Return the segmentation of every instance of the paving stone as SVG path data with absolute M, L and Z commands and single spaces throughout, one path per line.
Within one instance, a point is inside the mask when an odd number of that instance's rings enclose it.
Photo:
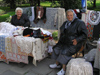
M 16 73 L 12 71 L 8 70 L 8 71 L 3 72 L 5 73 L 0 74 L 1 75 L 22 75 L 17 73 Z
M 27 73 L 23 75 L 38 75 L 38 74 L 31 72 L 29 72 Z
M 0 62 L 0 74 L 1 74 L 6 71 L 10 69 L 12 66 L 3 62 Z
M 19 65 L 12 67 L 14 68 L 9 69 L 12 71 L 20 74 L 24 74 L 28 72 L 32 67 L 33 64 L 28 64 L 23 67 L 22 68 L 18 66 Z
M 50 75 L 56 75 L 57 72 L 61 70 L 59 69 L 53 69 L 51 73 L 47 74 Z
M 33 72 L 40 75 L 46 75 L 48 74 L 53 70 L 49 68 L 49 66 L 50 64 L 55 62 L 55 61 L 47 58 L 37 63 L 37 66 L 35 66 L 32 68 L 32 72 Z

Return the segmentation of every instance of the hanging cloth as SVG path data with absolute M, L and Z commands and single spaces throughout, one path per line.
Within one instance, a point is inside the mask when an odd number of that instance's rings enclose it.
M 45 24 L 46 22 L 46 8 L 44 8 L 40 6 L 34 8 L 35 16 L 34 22 L 36 25 L 41 18 Z
M 98 25 L 100 21 L 100 12 L 98 11 L 89 11 L 88 14 L 88 18 L 87 18 L 89 23 L 92 25 Z

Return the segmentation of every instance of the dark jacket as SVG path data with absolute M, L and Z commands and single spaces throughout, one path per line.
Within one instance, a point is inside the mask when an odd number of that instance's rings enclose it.
M 15 26 L 19 26 L 30 27 L 30 22 L 27 16 L 28 15 L 22 14 L 21 18 L 19 19 L 17 19 L 17 15 L 12 16 L 11 23 L 12 24 Z
M 84 42 L 85 40 L 86 42 L 87 36 L 87 29 L 84 22 L 82 21 L 77 18 L 71 23 L 71 25 L 67 28 L 65 30 L 65 25 L 67 21 L 63 23 L 63 24 L 60 28 L 60 37 L 58 42 L 54 47 L 54 51 L 58 48 L 56 47 L 60 47 L 62 55 L 63 54 L 65 54 L 70 56 L 76 53 L 81 47 Z M 77 40 L 77 45 L 73 45 L 73 44 L 72 40 L 75 39 Z

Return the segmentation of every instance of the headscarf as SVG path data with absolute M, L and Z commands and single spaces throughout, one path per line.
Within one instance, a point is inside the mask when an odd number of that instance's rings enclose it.
M 74 10 L 70 9 L 66 11 L 69 12 L 69 11 L 73 12 L 73 20 L 69 22 L 73 22 L 77 17 L 76 12 L 75 14 Z M 67 21 L 69 21 L 68 18 Z
M 75 14 L 74 10 L 70 9 L 69 10 L 68 9 L 66 13 L 70 11 L 73 12 L 73 20 L 71 21 L 69 21 L 68 18 L 65 26 L 66 29 L 69 25 L 70 27 L 70 25 L 77 17 L 76 12 Z

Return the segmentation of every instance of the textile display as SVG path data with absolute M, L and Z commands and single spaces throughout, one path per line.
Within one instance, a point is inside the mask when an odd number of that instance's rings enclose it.
M 98 25 L 100 21 L 100 12 L 98 11 L 89 11 L 88 14 L 88 18 L 87 16 L 88 22 L 92 25 Z
M 81 20 L 85 22 L 85 23 L 87 27 L 87 13 L 82 13 L 82 17 Z
M 33 61 L 33 63 L 36 67 L 37 64 L 36 63 L 37 59 L 38 61 L 43 59 L 48 56 L 47 55 L 48 51 L 47 53 L 48 46 L 48 42 L 44 43 L 43 42 L 40 38 L 36 38 L 34 42 L 33 43 L 33 49 L 32 53 L 34 58 Z
M 45 24 L 46 22 L 46 8 L 44 7 L 38 6 L 34 8 L 34 13 L 35 17 L 34 22 L 36 25 L 41 18 Z
M 15 37 L 7 37 L 6 40 L 7 44 L 6 42 L 6 50 L 7 60 L 13 62 L 22 62 L 28 64 L 28 56 L 30 56 L 34 57 L 34 60 L 32 61 L 35 61 L 35 63 L 33 62 L 34 65 L 36 65 L 36 62 L 37 60 L 41 60 L 45 58 L 46 56 L 47 58 L 48 50 L 48 42 L 44 43 L 43 43 L 42 39 L 38 38 L 29 37 L 17 36 Z
M 57 18 L 58 14 L 56 12 L 54 19 L 54 26 L 58 25 L 57 24 Z
M 46 16 L 46 23 L 44 24 L 43 20 L 39 20 L 38 23 L 35 24 L 30 18 L 31 25 L 32 27 L 40 27 L 40 28 L 45 28 L 45 29 L 59 29 L 59 28 L 66 19 L 65 9 L 64 8 L 45 8 L 44 11 L 47 11 L 45 12 L 45 16 Z M 36 11 L 34 11 L 34 10 L 36 10 L 36 7 L 33 8 L 32 7 L 26 7 L 21 9 L 23 9 L 23 13 L 29 15 L 29 17 L 31 17 L 32 18 L 32 15 L 35 15 L 35 13 Z M 56 21 L 56 26 L 54 22 Z M 36 16 L 33 16 L 34 19 Z M 31 9 L 34 9 L 34 10 Z M 33 12 L 32 11 L 33 11 Z
M 97 43 L 97 49 L 95 57 L 94 66 L 94 68 L 96 68 L 100 69 L 100 39 Z
M 87 25 L 88 37 L 93 37 L 93 31 L 94 25 L 90 25 L 88 22 Z
M 20 62 L 18 63 L 22 62 L 28 64 L 28 56 L 21 55 L 10 52 L 8 52 L 6 53 L 7 57 L 6 55 L 7 59 L 7 60 L 15 62 Z
M 66 67 L 66 74 L 64 75 L 93 75 L 93 71 L 92 66 L 90 63 L 85 61 L 85 59 L 81 58 L 75 58 L 77 59 L 72 59 L 69 61 L 67 66 Z
M 23 27 L 17 26 L 15 31 L 13 31 L 13 36 L 21 36 L 22 35 L 25 28 Z
M 94 61 L 95 60 L 95 56 L 97 51 L 97 49 L 93 49 L 91 50 L 86 54 L 84 56 L 85 60 L 88 61 Z
M 53 51 L 53 46 L 56 45 L 55 41 L 53 39 L 49 39 L 48 44 L 49 45 L 48 48 L 48 53 L 54 52 Z
M 35 13 L 34 11 L 34 7 L 31 7 L 32 13 L 32 18 L 31 16 L 30 21 L 33 21 L 35 17 L 34 13 Z
M 5 47 L 6 51 L 12 52 L 12 45 L 11 41 L 12 43 L 11 38 L 13 37 L 8 36 L 10 37 L 6 37 L 5 39 L 6 43 L 5 41 Z
M 9 23 L 5 22 L 1 22 L 0 25 L 0 33 L 4 33 L 9 35 L 12 36 L 14 35 L 12 34 L 14 30 L 15 32 L 16 29 L 17 28 Z
M 52 53 L 53 51 L 53 46 L 48 46 L 48 53 Z
M 26 13 L 30 21 L 33 21 L 34 17 L 32 14 L 33 13 L 34 15 L 34 10 L 32 10 L 32 8 L 34 9 L 34 7 L 28 7 L 26 8 L 22 8 L 23 10 L 23 12 L 25 15 Z
M 0 35 L 0 51 L 5 53 L 5 37 L 7 37 L 7 35 Z
M 32 52 L 32 43 L 34 39 L 33 37 L 26 37 L 20 36 L 16 36 L 15 38 L 17 46 L 19 46 L 21 48 L 21 52 L 24 52 L 28 54 Z
M 6 40 L 6 45 L 5 43 L 6 48 L 5 46 L 6 50 L 6 57 L 8 61 L 9 63 L 9 61 L 14 62 L 18 62 L 18 63 L 22 62 L 28 64 L 28 54 L 27 54 L 23 52 L 21 53 L 22 52 L 18 52 L 22 50 L 17 46 L 15 37 L 7 37 Z
M 6 61 L 6 54 L 5 53 L 0 51 L 0 61 Z

